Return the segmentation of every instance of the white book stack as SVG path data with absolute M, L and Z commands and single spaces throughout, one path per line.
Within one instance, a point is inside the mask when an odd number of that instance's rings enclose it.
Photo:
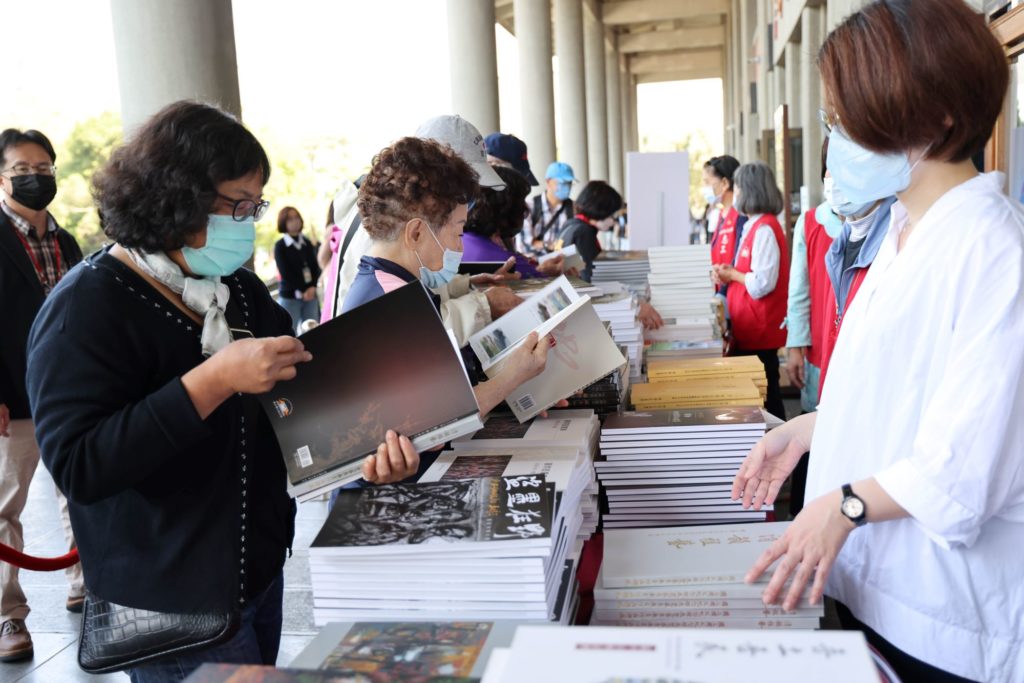
M 545 562 L 545 569 L 552 581 L 567 567 L 574 576 L 584 541 L 592 534 L 592 529 L 583 530 L 584 519 L 582 509 L 583 500 L 590 497 L 589 492 L 595 480 L 592 461 L 586 454 L 574 448 L 493 449 L 481 447 L 475 450 L 461 450 L 442 453 L 420 479 L 420 483 L 447 481 L 470 478 L 542 475 L 555 486 L 557 504 L 554 516 L 552 554 Z
M 630 377 L 640 377 L 642 373 L 642 354 L 644 342 L 643 326 L 638 319 L 639 302 L 634 293 L 620 283 L 602 283 L 601 287 L 603 295 L 592 299 L 593 308 L 601 320 L 610 324 L 612 337 L 620 347 L 625 346 L 627 350 Z
M 548 411 L 548 418 L 537 417 L 525 423 L 519 423 L 514 416 L 507 414 L 492 414 L 486 419 L 484 428 L 472 435 L 462 437 L 452 442 L 451 447 L 456 454 L 464 452 L 486 452 L 500 454 L 509 451 L 531 451 L 543 453 L 553 449 L 572 449 L 581 454 L 584 461 L 590 463 L 591 473 L 590 482 L 581 496 L 580 509 L 583 519 L 576 541 L 577 554 L 583 543 L 596 531 L 599 521 L 599 485 L 593 473 L 593 461 L 597 451 L 600 432 L 600 421 L 592 409 L 560 409 Z
M 680 337 L 676 339 L 691 341 L 711 338 L 713 314 L 711 306 L 714 290 L 710 277 L 711 266 L 710 249 L 709 245 L 687 245 L 670 247 L 652 247 L 649 252 L 651 271 L 648 279 L 651 293 L 651 304 L 663 318 L 674 319 L 674 325 L 694 328 L 693 337 Z
M 761 511 L 744 510 L 740 502 L 731 501 L 731 485 L 741 463 L 749 451 L 764 434 L 766 428 L 764 413 L 758 408 L 704 408 L 631 412 L 607 416 L 601 431 L 600 456 L 595 463 L 598 478 L 607 493 L 608 513 L 603 517 L 605 529 L 657 527 L 764 521 L 771 506 L 764 506 Z
M 786 612 L 779 606 L 764 606 L 761 596 L 771 576 L 771 569 L 754 584 L 743 583 L 746 573 L 762 553 L 783 534 L 790 522 L 681 527 L 652 529 L 615 529 L 606 531 L 604 537 L 604 561 L 594 589 L 595 608 L 591 623 L 599 625 L 737 629 L 817 629 L 824 613 L 822 603 L 812 607 L 805 596 L 794 611 Z
M 554 558 L 555 546 L 554 513 L 557 502 L 555 486 L 542 475 L 466 479 L 418 484 L 397 484 L 342 491 L 309 551 L 315 624 L 321 626 L 332 621 L 386 621 L 411 619 L 470 620 L 541 620 L 568 621 L 574 570 Z
M 621 283 L 635 293 L 645 296 L 647 289 L 647 277 L 650 272 L 650 264 L 647 251 L 609 251 L 603 251 L 595 258 L 591 280 L 593 284 L 598 285 L 614 282 Z
M 835 683 L 878 683 L 880 675 L 863 634 L 859 632 L 829 631 L 805 632 L 696 629 L 688 630 L 595 627 L 589 628 L 572 628 L 523 625 L 517 629 L 510 648 L 494 648 L 481 683 L 520 683 L 524 681 L 557 681 L 561 683 L 592 683 L 598 681 L 676 681 L 728 683 L 789 683 L 794 680 Z

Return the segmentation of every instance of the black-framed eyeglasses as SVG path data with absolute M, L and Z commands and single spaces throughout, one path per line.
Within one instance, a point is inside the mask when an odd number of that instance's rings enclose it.
M 19 162 L 0 172 L 1 173 L 9 173 L 13 176 L 21 176 L 35 174 L 50 176 L 54 176 L 57 170 L 57 166 L 47 163 L 42 163 L 34 165 L 22 162 Z
M 217 196 L 226 201 L 232 203 L 232 216 L 235 221 L 243 221 L 251 216 L 256 221 L 261 220 L 268 210 L 270 204 L 268 200 L 236 199 L 217 193 Z

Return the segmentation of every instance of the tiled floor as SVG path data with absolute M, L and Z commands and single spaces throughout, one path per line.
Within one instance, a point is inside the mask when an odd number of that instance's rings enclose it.
M 22 571 L 21 582 L 32 610 L 26 622 L 33 638 L 35 655 L 28 663 L 0 664 L 0 683 L 68 683 L 77 682 L 100 683 L 127 681 L 127 676 L 120 674 L 95 676 L 84 673 L 77 667 L 77 637 L 80 626 L 80 616 L 67 612 L 64 606 L 67 587 L 63 572 L 49 573 Z M 308 547 L 321 525 L 326 512 L 325 502 L 311 502 L 299 506 L 294 553 L 285 566 L 284 628 L 278 665 L 287 665 L 305 647 L 315 634 L 312 618 L 312 603 L 308 566 Z M 63 533 L 56 502 L 52 479 L 41 465 L 32 483 L 28 504 L 22 519 L 27 542 L 26 553 L 43 556 L 53 556 L 65 553 Z

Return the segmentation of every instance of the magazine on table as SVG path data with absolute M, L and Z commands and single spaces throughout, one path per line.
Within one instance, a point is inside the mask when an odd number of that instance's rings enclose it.
M 551 334 L 556 346 L 549 352 L 544 372 L 517 388 L 506 400 L 513 413 L 521 421 L 525 421 L 612 372 L 627 362 L 593 309 L 589 297 L 578 295 L 564 276 L 557 279 L 518 306 L 470 338 L 470 346 L 479 359 L 486 374 L 491 378 L 500 373 L 510 355 L 532 331 L 542 338 Z
M 388 428 L 409 437 L 420 452 L 483 427 L 475 397 L 459 353 L 429 296 L 420 283 L 416 281 L 339 316 L 300 337 L 313 360 L 297 365 L 297 376 L 260 397 L 285 459 L 289 494 L 302 501 L 361 478 L 362 461 L 383 442 Z

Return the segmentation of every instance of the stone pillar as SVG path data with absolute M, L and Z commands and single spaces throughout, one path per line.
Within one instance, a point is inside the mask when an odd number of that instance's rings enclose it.
M 123 129 L 129 132 L 165 106 L 178 100 L 189 99 L 216 105 L 240 118 L 241 112 L 231 0 L 111 0 L 110 4 L 119 83 Z
M 620 192 L 624 192 L 624 160 L 622 128 L 622 105 L 619 54 L 617 44 L 617 37 L 612 32 L 607 35 L 605 59 L 605 79 L 607 83 L 606 95 L 608 120 L 607 137 L 609 168 L 608 182 Z
M 584 61 L 582 7 L 582 0 L 554 0 L 555 24 L 555 44 L 559 70 L 558 120 L 559 160 L 570 164 L 581 183 L 589 181 L 588 133 Z
M 515 0 L 514 9 L 515 30 L 518 47 L 522 118 L 522 137 L 528 148 L 532 170 L 542 186 L 544 173 L 548 165 L 556 159 L 554 97 L 553 88 L 551 11 L 550 0 Z
M 473 124 L 484 136 L 499 130 L 499 105 L 495 35 L 495 11 L 493 3 L 476 0 L 447 0 L 448 40 L 450 63 L 452 113 L 459 115 Z
M 589 168 L 588 178 L 609 181 L 609 169 L 608 126 L 605 62 L 605 35 L 599 3 L 591 12 L 589 8 L 584 10 L 584 41 L 587 131 Z
M 788 42 L 785 47 L 785 61 L 786 65 L 785 72 L 785 101 L 789 106 L 789 120 L 791 128 L 800 128 L 803 124 L 800 116 L 801 112 L 800 95 L 802 91 L 800 87 L 801 60 L 800 43 Z
M 756 65 L 757 85 L 758 113 L 759 126 L 757 132 L 757 139 L 762 138 L 762 131 L 773 127 L 773 87 L 769 70 L 772 57 L 769 53 L 769 46 L 767 40 L 767 0 L 755 0 L 756 4 L 755 23 L 753 37 L 757 37 L 760 51 L 759 59 Z M 768 160 L 767 150 L 761 149 L 760 160 Z
M 801 86 L 799 119 L 802 125 L 803 167 L 805 184 L 808 188 L 810 206 L 815 206 L 822 201 L 822 185 L 820 177 L 820 153 L 823 135 L 818 120 L 818 112 L 821 106 L 820 74 L 816 62 L 816 53 L 823 40 L 821 15 L 823 11 L 820 7 L 805 7 L 801 18 L 800 81 Z
M 746 0 L 741 0 L 739 4 L 740 18 L 740 70 L 742 93 L 742 104 L 743 144 L 738 159 L 742 164 L 757 160 L 757 144 L 760 126 L 755 115 L 751 111 L 755 102 L 751 102 L 750 89 L 751 81 L 750 77 L 751 69 L 751 44 L 753 33 L 752 25 L 756 20 L 756 16 L 752 16 L 750 5 Z

